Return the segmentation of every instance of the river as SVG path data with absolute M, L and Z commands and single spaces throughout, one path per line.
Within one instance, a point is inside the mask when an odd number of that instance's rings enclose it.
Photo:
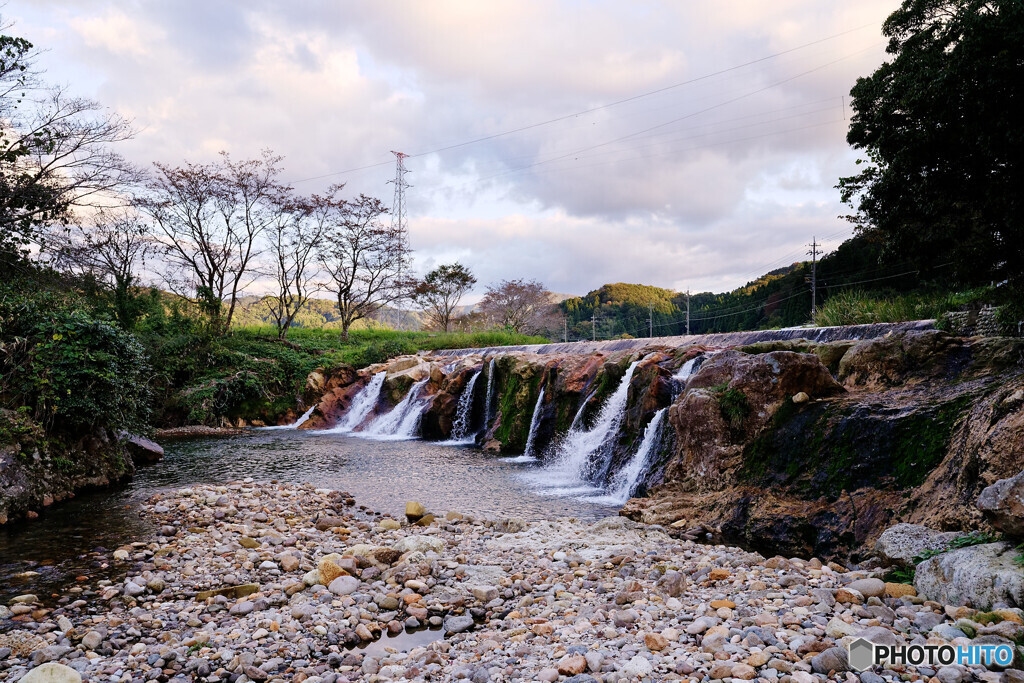
M 561 517 L 594 519 L 616 513 L 617 508 L 584 499 L 549 495 L 531 482 L 541 470 L 537 463 L 502 458 L 471 447 L 412 440 L 376 440 L 304 430 L 253 430 L 237 436 L 166 441 L 164 459 L 157 464 L 140 468 L 132 481 L 122 488 L 86 493 L 44 511 L 37 520 L 0 529 L 0 602 L 20 593 L 33 592 L 45 600 L 82 576 L 94 580 L 115 570 L 104 565 L 110 550 L 131 542 L 145 541 L 152 529 L 138 514 L 138 503 L 158 491 L 201 483 L 225 482 L 250 477 L 260 481 L 309 482 L 321 487 L 349 491 L 361 505 L 400 517 L 407 501 L 418 500 L 433 512 L 453 511 L 495 518 L 547 519 Z

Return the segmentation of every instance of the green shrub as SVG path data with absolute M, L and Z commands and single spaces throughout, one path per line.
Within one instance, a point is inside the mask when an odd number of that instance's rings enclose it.
M 5 403 L 28 407 L 32 417 L 49 431 L 68 433 L 98 429 L 142 431 L 148 423 L 149 413 L 148 363 L 143 347 L 133 335 L 106 321 L 96 319 L 84 310 L 66 307 L 49 296 L 16 295 L 8 291 L 0 299 L 0 331 L 4 340 L 0 391 L 6 398 Z

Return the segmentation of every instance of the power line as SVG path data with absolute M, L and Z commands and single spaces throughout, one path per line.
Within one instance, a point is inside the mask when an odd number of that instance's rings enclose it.
M 465 141 L 444 146 L 410 155 L 410 157 L 421 157 L 491 140 L 563 121 L 665 92 L 670 90 L 702 81 L 766 61 L 847 35 L 874 26 L 874 23 L 869 23 L 785 50 L 667 86 L 619 100 L 523 126 Z M 380 162 L 296 180 L 292 184 L 306 182 L 388 165 L 390 161 Z

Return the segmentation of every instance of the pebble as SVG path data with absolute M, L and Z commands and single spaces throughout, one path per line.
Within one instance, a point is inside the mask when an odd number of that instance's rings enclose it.
M 1001 624 L 983 626 L 970 620 L 975 611 L 912 599 L 912 588 L 798 558 L 767 558 L 739 549 L 670 538 L 660 527 L 646 527 L 617 516 L 591 523 L 574 520 L 479 520 L 455 513 L 424 527 L 406 525 L 353 505 L 349 495 L 304 485 L 262 484 L 246 480 L 158 493 L 142 507 L 154 529 L 173 525 L 176 533 L 127 544 L 113 553 L 125 575 L 113 583 L 80 583 L 53 608 L 27 593 L 11 602 L 0 638 L 0 678 L 16 678 L 48 659 L 91 681 L 133 681 L 207 679 L 223 682 L 304 679 L 309 683 L 340 683 L 363 680 L 570 681 L 574 683 L 671 680 L 823 683 L 826 675 L 850 683 L 987 681 L 987 673 L 978 667 L 904 668 L 898 675 L 848 672 L 844 639 L 863 636 L 882 644 L 1012 636 L 1020 628 L 1021 612 L 1007 609 Z M 435 627 L 438 638 L 415 647 L 403 645 L 401 631 Z

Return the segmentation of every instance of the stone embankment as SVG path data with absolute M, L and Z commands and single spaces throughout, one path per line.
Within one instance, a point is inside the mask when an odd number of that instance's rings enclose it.
M 393 419 L 426 439 L 447 440 L 459 428 L 485 450 L 516 455 L 529 448 L 542 462 L 578 460 L 571 486 L 590 485 L 610 492 L 639 450 L 648 424 L 661 413 L 665 423 L 628 493 L 634 496 L 623 510 L 632 519 L 664 525 L 683 538 L 707 538 L 764 552 L 859 561 L 887 527 L 902 522 L 960 531 L 990 528 L 973 503 L 984 487 L 1024 470 L 1024 340 L 1004 338 L 963 338 L 913 324 L 770 332 L 430 353 L 403 357 L 357 371 L 348 367 L 312 373 L 304 394 L 317 405 L 300 429 L 376 429 L 394 412 L 409 410 L 413 421 Z M 605 434 L 596 426 L 621 382 L 628 383 L 624 406 Z M 592 451 L 570 454 L 575 442 Z M 569 438 L 590 429 L 586 439 Z
M 473 519 L 455 512 L 433 515 L 412 504 L 408 519 L 388 519 L 356 505 L 346 494 L 303 486 L 246 482 L 198 487 L 157 495 L 144 506 L 144 514 L 159 526 L 159 535 L 112 551 L 108 561 L 123 569 L 123 579 L 76 585 L 57 597 L 21 595 L 0 611 L 0 677 L 13 681 L 171 681 L 427 681 L 759 681 L 763 683 L 888 682 L 906 681 L 1015 683 L 1024 679 L 1019 671 L 994 672 L 979 666 L 895 667 L 850 673 L 844 645 L 859 635 L 880 643 L 1016 643 L 1024 637 L 1022 611 L 998 606 L 986 613 L 917 596 L 912 586 L 884 582 L 875 571 L 854 571 L 833 562 L 763 556 L 735 548 L 676 540 L 662 529 L 618 517 L 586 525 L 574 520 L 537 521 Z M 410 635 L 375 641 L 383 633 Z

